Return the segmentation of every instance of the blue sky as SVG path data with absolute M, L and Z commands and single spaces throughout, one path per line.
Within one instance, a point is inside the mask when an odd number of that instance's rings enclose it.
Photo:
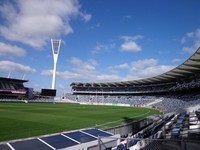
M 41 88 L 51 88 L 53 63 L 53 59 L 50 40 L 51 38 L 62 39 L 59 58 L 57 65 L 57 72 L 56 87 L 58 90 L 58 95 L 65 91 L 70 91 L 70 84 L 73 82 L 101 82 L 120 81 L 135 80 L 155 76 L 170 70 L 179 65 L 191 56 L 200 45 L 200 0 L 105 0 L 2 0 L 0 3 L 0 76 L 5 77 L 11 72 L 10 77 L 20 79 L 25 75 L 25 79 L 30 80 L 25 86 L 32 87 L 39 92 Z

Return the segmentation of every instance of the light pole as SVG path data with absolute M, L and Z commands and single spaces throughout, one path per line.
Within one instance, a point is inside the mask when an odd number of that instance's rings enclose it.
M 52 83 L 52 89 L 55 89 L 55 85 L 56 71 L 57 62 L 60 49 L 61 41 L 62 40 L 57 40 L 51 39 L 52 50 L 53 54 L 54 66 L 53 72 Z

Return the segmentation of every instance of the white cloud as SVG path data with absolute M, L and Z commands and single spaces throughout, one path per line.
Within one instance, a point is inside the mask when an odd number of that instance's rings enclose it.
M 166 65 L 160 65 L 156 59 L 150 58 L 151 59 L 146 59 L 134 61 L 129 64 L 127 63 L 122 64 L 114 66 L 111 66 L 108 68 L 111 73 L 113 74 L 110 74 L 116 77 L 117 78 L 118 76 L 118 79 L 113 81 L 125 81 L 134 80 L 143 79 L 159 75 L 168 71 L 174 68 L 176 66 Z M 124 76 L 123 77 L 119 70 L 121 70 L 122 69 L 126 69 L 127 74 Z
M 56 78 L 62 79 L 65 80 L 78 80 L 82 79 L 82 76 L 79 74 L 66 71 L 64 72 L 56 72 Z M 53 73 L 53 70 L 43 70 L 41 74 L 43 75 L 52 77 Z
M 91 20 L 92 17 L 91 14 L 84 13 L 80 12 L 80 14 L 85 22 L 89 22 L 87 21 Z
M 85 64 L 87 65 L 90 64 L 94 66 L 95 66 L 99 63 L 97 63 L 96 60 L 90 59 L 84 62 L 84 61 L 76 57 L 72 57 L 70 60 L 71 63 L 77 66 Z
M 114 67 L 120 69 L 125 69 L 129 68 L 129 65 L 126 63 L 122 64 L 121 64 L 117 66 Z
M 94 26 L 97 28 L 99 28 L 101 25 L 101 23 L 98 23 Z
M 129 67 L 128 63 L 124 63 L 119 65 L 107 67 L 110 69 L 128 69 Z
M 78 81 L 85 82 L 114 82 L 132 80 L 142 79 L 159 75 L 168 71 L 174 68 L 176 66 L 164 65 L 159 65 L 158 61 L 152 58 L 150 59 L 146 59 L 134 61 L 129 64 L 127 63 L 120 64 L 115 66 L 110 66 L 108 69 L 109 71 L 105 73 L 97 69 L 96 66 L 99 64 L 94 60 L 90 60 L 84 61 L 78 58 L 74 57 L 75 58 L 71 58 L 70 62 L 73 64 L 73 68 L 71 68 L 71 71 L 57 72 L 56 71 L 57 78 L 65 80 L 72 80 L 76 82 Z M 44 70 L 43 72 L 42 70 L 42 75 L 48 76 L 52 77 L 53 71 L 54 70 Z M 126 75 L 122 75 L 119 70 L 123 70 L 121 69 L 125 69 L 124 71 L 128 72 L 127 73 Z
M 122 81 L 122 78 L 120 76 L 112 74 L 108 75 L 110 74 L 99 74 L 101 75 L 97 75 L 95 78 L 95 75 L 93 81 L 98 82 L 107 82 L 118 81 Z
M 78 79 L 79 80 L 83 78 L 81 75 L 81 74 L 69 72 L 67 71 L 63 72 L 59 72 L 58 71 L 57 76 L 62 79 L 67 80 L 71 79 L 76 80 Z
M 121 64 L 113 66 L 109 66 L 107 70 L 111 73 L 117 75 L 115 74 L 119 74 L 119 73 L 123 68 L 124 71 L 128 70 L 130 66 L 129 65 L 128 63 L 125 63 Z
M 159 75 L 168 71 L 174 68 L 176 66 L 164 65 L 159 65 L 157 60 L 150 58 L 152 59 L 147 59 L 135 61 L 131 63 L 131 66 L 129 70 L 129 74 L 127 75 L 126 80 L 134 80 L 147 78 Z
M 125 16 L 124 17 L 124 18 L 129 19 L 133 18 L 131 17 L 133 16 L 127 15 Z
M 158 61 L 152 58 L 150 59 L 146 59 L 135 61 L 131 63 L 131 70 L 135 70 L 142 69 L 148 67 L 154 66 L 158 64 Z
M 107 74 L 103 73 L 96 68 L 97 62 L 93 60 L 93 64 L 92 61 L 84 61 L 77 58 L 72 58 L 70 63 L 74 64 L 74 68 L 72 69 L 74 73 L 71 73 L 76 75 L 76 80 L 81 80 L 85 82 L 98 82 L 125 81 L 129 80 L 142 79 L 159 75 L 168 71 L 174 68 L 176 66 L 164 65 L 159 65 L 158 61 L 152 58 L 134 61 L 129 64 L 127 63 L 120 64 L 115 66 L 112 66 L 108 67 L 108 68 L 111 73 L 107 72 Z M 127 75 L 124 76 L 118 71 L 122 69 L 126 69 L 128 71 Z
M 157 65 L 159 66 L 154 66 L 148 67 L 142 70 L 137 73 L 137 77 L 138 79 L 152 77 L 162 74 L 174 68 L 174 66 L 169 66 L 161 65 Z
M 53 74 L 53 70 L 43 70 L 41 74 L 47 76 L 52 76 Z
M 196 30 L 197 31 L 191 32 L 186 33 L 186 34 L 183 38 L 182 36 L 181 42 L 184 46 L 183 45 L 182 52 L 185 53 L 193 54 L 197 49 L 198 48 L 200 47 L 200 28 Z
M 74 31 L 70 25 L 70 20 L 76 16 L 81 16 L 84 21 L 88 21 L 92 18 L 90 14 L 82 13 L 80 10 L 81 6 L 79 5 L 78 0 L 61 0 L 57 1 L 53 0 L 42 0 L 44 1 L 36 0 L 21 0 L 16 2 L 16 4 L 4 3 L 0 8 L 1 15 L 5 18 L 6 22 L 5 24 L 0 26 L 0 35 L 9 40 L 13 41 L 17 41 L 31 46 L 40 49 L 48 42 L 50 38 L 54 37 L 58 37 L 62 35 L 66 35 Z M 14 7 L 15 4 L 15 9 Z
M 57 78 L 65 80 L 81 81 L 88 82 L 98 82 L 117 81 L 121 80 L 121 77 L 115 74 L 108 74 L 102 73 L 99 71 L 97 71 L 96 66 L 99 64 L 94 60 L 90 60 L 84 61 L 78 58 L 74 57 L 72 58 L 71 58 L 70 62 L 73 66 L 73 68 L 71 68 L 71 71 L 67 71 L 61 72 L 57 71 L 56 74 Z M 41 74 L 43 75 L 52 77 L 53 71 L 54 70 L 43 70 Z M 127 64 L 123 64 L 119 66 L 121 67 L 125 67 L 126 65 Z
M 134 52 L 141 51 L 141 48 L 136 42 L 132 41 L 128 41 L 130 42 L 126 42 L 121 45 L 121 51 L 127 51 Z
M 181 60 L 182 59 L 176 58 L 171 61 L 173 62 L 180 62 Z
M 94 74 L 98 71 L 96 70 L 97 62 L 94 60 L 90 60 L 84 61 L 78 58 L 74 57 L 73 58 L 72 57 L 70 61 L 74 66 L 73 71 L 75 71 L 82 74 L 86 75 L 90 74 Z
M 140 35 L 132 36 L 124 35 L 126 36 L 121 36 L 121 39 L 124 39 L 126 41 L 130 41 L 134 40 L 134 41 L 144 38 L 144 36 Z
M 101 25 L 101 23 L 99 22 L 94 25 L 88 28 L 88 30 L 95 29 L 95 28 L 99 28 Z
M 0 72 L 17 72 L 22 73 L 31 74 L 36 72 L 36 70 L 31 68 L 30 66 L 26 66 L 21 64 L 10 61 L 0 61 Z
M 92 54 L 96 54 L 102 52 L 100 51 L 109 52 L 114 48 L 115 48 L 115 43 L 113 43 L 106 45 L 101 44 L 97 43 L 97 44 L 94 49 L 94 50 L 91 51 Z
M 193 47 L 183 47 L 182 50 L 183 53 L 193 54 L 195 52 L 195 48 Z
M 124 44 L 123 42 L 120 48 L 120 51 L 124 51 L 133 52 L 141 51 L 142 50 L 141 46 L 139 46 L 136 42 L 136 40 L 142 39 L 144 37 L 141 35 L 131 36 L 127 36 L 128 35 L 124 36 L 120 36 L 122 37 L 120 38 L 124 40 Z
M 7 43 L 0 42 L 0 55 L 5 56 L 17 56 L 22 57 L 26 55 L 26 51 L 23 49 L 15 45 L 5 44 Z
M 182 36 L 181 42 L 182 44 L 186 43 L 189 38 L 193 38 L 194 36 L 194 32 L 190 32 L 186 33 L 186 34 L 183 38 Z
M 97 74 L 93 73 L 94 74 L 88 74 L 86 75 L 83 73 L 84 74 L 72 72 L 66 71 L 64 72 L 56 72 L 56 77 L 57 79 L 68 80 L 78 81 L 95 82 L 101 82 L 116 81 L 120 81 L 121 79 L 121 77 L 117 75 L 109 74 L 111 75 L 107 74 L 100 74 L 102 73 Z M 45 76 L 47 76 L 52 77 L 53 71 L 54 70 L 43 70 L 41 74 Z

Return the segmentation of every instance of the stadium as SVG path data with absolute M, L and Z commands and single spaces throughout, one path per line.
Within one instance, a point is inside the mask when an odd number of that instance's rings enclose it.
M 157 76 L 145 79 L 121 82 L 103 82 L 81 83 L 75 82 L 71 83 L 72 93 L 67 93 L 60 99 L 54 98 L 56 90 L 44 89 L 40 92 L 36 92 L 31 88 L 27 88 L 22 84 L 29 80 L 23 80 L 0 77 L 0 98 L 1 136 L 0 149 L 10 149 L 14 150 L 23 149 L 80 149 L 85 150 L 97 149 L 106 150 L 110 149 L 117 150 L 148 150 L 152 149 L 161 150 L 196 150 L 200 148 L 199 140 L 200 138 L 200 117 L 199 113 L 200 103 L 200 47 L 191 57 L 182 64 L 167 72 Z
M 26 90 L 23 85 L 24 82 L 29 82 L 26 80 L 13 79 L 5 78 L 1 77 L 0 80 L 0 94 L 1 98 L 7 98 L 5 97 L 11 98 L 20 99 L 24 98 L 26 94 Z

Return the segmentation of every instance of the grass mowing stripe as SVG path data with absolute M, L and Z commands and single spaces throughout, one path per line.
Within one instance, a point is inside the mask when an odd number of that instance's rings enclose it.
M 109 122 L 120 120 L 125 123 L 126 119 L 134 119 L 134 120 L 143 118 L 149 115 L 155 114 L 159 114 L 160 112 L 156 110 L 143 108 L 124 107 L 110 106 L 102 106 L 86 105 L 64 104 L 40 104 L 30 103 L 26 104 L 20 103 L 0 103 L 0 141 L 12 140 L 13 139 L 23 138 L 48 134 L 66 131 L 74 130 L 91 127 Z M 150 111 L 150 113 L 142 116 L 146 112 Z M 118 125 L 122 123 L 120 122 L 113 125 Z M 106 126 L 111 126 L 106 124 Z

